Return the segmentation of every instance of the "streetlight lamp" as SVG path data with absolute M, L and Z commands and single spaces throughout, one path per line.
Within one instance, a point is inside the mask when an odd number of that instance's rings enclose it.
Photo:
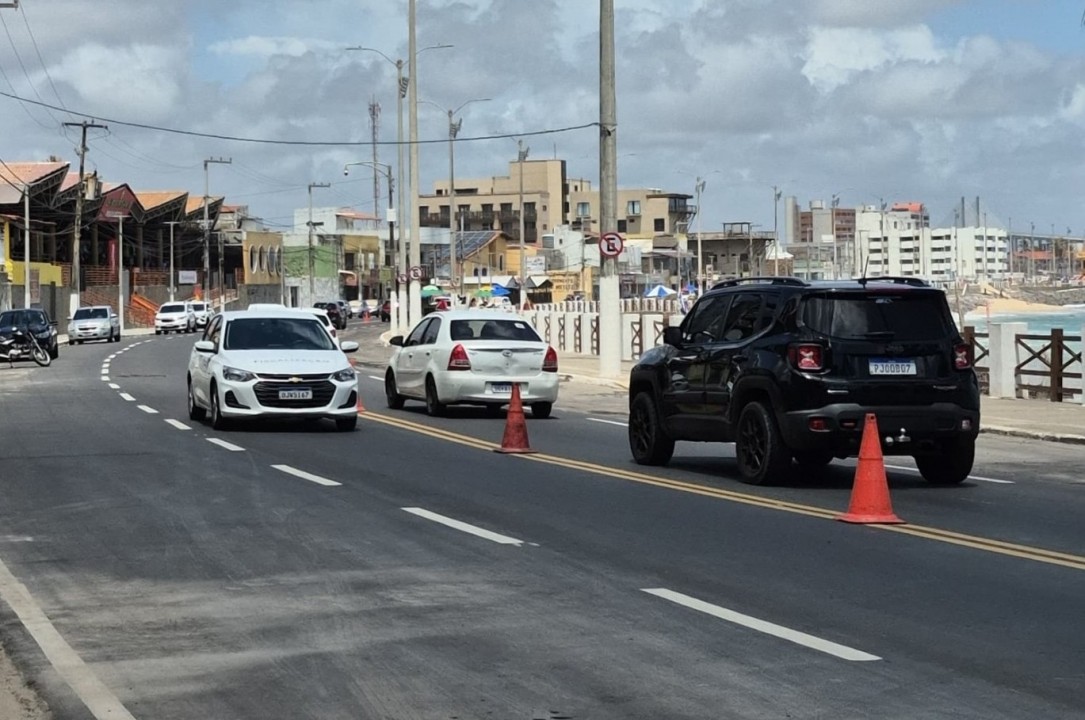
M 455 116 L 468 105 L 477 102 L 486 102 L 491 98 L 476 98 L 464 102 L 454 109 L 445 109 L 433 102 L 423 100 L 419 102 L 437 107 L 447 113 L 449 128 L 449 202 L 450 218 L 449 231 L 450 284 L 453 290 L 453 305 L 458 304 L 458 292 L 462 283 L 462 277 L 457 271 L 457 262 L 456 247 L 457 233 L 456 220 L 457 212 L 455 195 L 454 150 L 454 143 L 462 126 L 462 118 L 456 121 Z
M 308 183 L 308 197 L 309 201 L 308 214 L 309 218 L 307 223 L 308 229 L 308 254 L 309 276 L 309 306 L 315 302 L 315 269 L 314 246 L 314 226 L 323 226 L 323 222 L 314 223 L 313 218 L 313 194 L 312 192 L 314 188 L 326 188 L 331 187 L 329 183 Z
M 392 169 L 390 165 L 371 161 L 360 161 L 344 164 L 344 176 L 349 174 L 348 168 L 353 165 L 360 165 L 372 167 L 385 173 L 388 185 L 388 210 L 387 219 L 389 231 L 389 243 L 395 250 L 396 255 L 392 264 L 393 269 L 398 268 L 399 273 L 406 273 L 406 265 L 401 246 L 397 248 L 395 235 L 396 217 L 396 209 L 394 203 L 394 193 L 395 183 L 392 177 Z M 390 316 L 393 334 L 398 334 L 401 326 L 399 319 L 400 296 L 403 290 L 397 276 L 390 304 L 392 309 Z

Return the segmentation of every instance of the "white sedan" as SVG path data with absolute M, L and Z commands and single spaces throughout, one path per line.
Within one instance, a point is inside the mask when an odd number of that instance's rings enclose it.
M 530 324 L 518 316 L 494 310 L 438 311 L 425 317 L 406 337 L 396 335 L 389 342 L 397 347 L 384 374 L 387 406 L 399 410 L 407 398 L 424 401 L 430 415 L 441 415 L 449 404 L 469 404 L 485 406 L 496 414 L 510 400 L 513 383 L 519 384 L 522 403 L 530 407 L 534 418 L 548 418 L 557 398 L 559 385 L 557 354 L 536 332 Z
M 223 429 L 232 419 L 253 418 L 333 418 L 339 431 L 352 431 L 357 425 L 358 382 L 356 373 L 344 353 L 356 352 L 358 344 L 344 341 L 339 348 L 311 312 L 284 308 L 225 312 L 212 317 L 202 339 L 195 343 L 188 365 L 188 404 L 190 420 L 199 421 L 209 412 L 214 429 Z

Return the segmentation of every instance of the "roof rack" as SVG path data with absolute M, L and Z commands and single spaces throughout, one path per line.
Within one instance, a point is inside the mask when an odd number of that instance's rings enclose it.
M 927 282 L 920 278 L 914 277 L 890 276 L 880 276 L 878 277 L 865 277 L 858 280 L 859 283 L 865 286 L 868 282 L 874 282 L 898 284 L 906 285 L 914 287 L 931 287 Z
M 711 289 L 730 287 L 734 287 L 739 285 L 748 283 L 753 284 L 767 284 L 797 286 L 808 286 L 807 282 L 797 277 L 779 276 L 765 276 L 763 277 L 754 277 L 736 278 L 722 281 L 713 285 Z

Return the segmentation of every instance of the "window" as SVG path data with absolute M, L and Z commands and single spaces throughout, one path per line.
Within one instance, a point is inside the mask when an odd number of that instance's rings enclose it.
M 950 331 L 949 319 L 944 299 L 937 295 L 925 293 L 893 295 L 886 294 L 833 297 L 813 297 L 805 300 L 802 311 L 803 324 L 815 331 L 833 337 L 849 339 L 888 339 L 898 341 L 924 341 L 941 339 Z
M 441 319 L 437 318 L 433 318 L 429 323 L 422 337 L 421 344 L 426 345 L 431 345 L 436 342 L 441 325 Z
M 106 308 L 79 308 L 75 313 L 72 320 L 101 319 L 108 319 L 109 315 L 109 310 Z
M 626 219 L 619 219 L 617 222 L 617 229 L 619 233 L 624 233 L 628 232 L 628 223 Z
M 695 343 L 710 341 L 714 338 L 709 333 L 710 327 L 726 315 L 726 311 L 731 299 L 731 295 L 705 297 L 696 302 L 690 314 L 682 326 L 683 341 Z
M 425 332 L 432 319 L 427 319 L 416 327 L 408 336 L 404 342 L 404 346 L 412 346 L 419 345 Z
M 665 232 L 665 219 L 661 218 L 656 218 L 654 221 L 654 232 Z
M 227 324 L 223 346 L 227 350 L 256 350 L 279 349 L 304 350 L 332 350 L 336 348 L 330 336 L 324 329 L 316 318 L 308 319 L 281 317 L 236 318 Z
M 762 299 L 760 294 L 754 293 L 742 293 L 735 296 L 725 317 L 718 315 L 722 321 L 712 323 L 709 327 L 708 332 L 714 339 L 726 342 L 738 342 L 753 336 L 757 330 L 761 312 Z
M 351 252 L 344 254 L 344 263 L 347 269 L 351 269 L 356 267 L 356 257 L 355 253 Z
M 641 213 L 641 204 L 639 200 L 631 200 L 627 202 L 627 209 L 626 214 L 629 216 L 639 216 Z
M 577 202 L 576 215 L 579 218 L 586 218 L 591 216 L 590 202 Z
M 523 208 L 525 215 L 536 215 L 536 202 L 525 202 Z
M 515 319 L 503 320 L 453 320 L 450 326 L 450 335 L 452 340 L 490 339 L 495 340 L 509 340 L 531 342 L 541 342 L 540 338 L 530 325 L 523 321 Z

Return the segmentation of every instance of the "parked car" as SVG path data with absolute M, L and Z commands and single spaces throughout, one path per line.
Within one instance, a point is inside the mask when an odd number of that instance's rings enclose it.
M 322 325 L 332 338 L 339 345 L 337 330 L 332 322 L 326 309 L 322 308 L 313 308 L 312 312 L 314 316 L 318 318 Z
M 698 299 L 680 326 L 664 329 L 664 345 L 647 351 L 630 372 L 628 436 L 633 459 L 640 464 L 661 465 L 670 461 L 677 440 L 734 442 L 740 478 L 759 485 L 781 478 L 794 460 L 805 469 L 818 468 L 837 458 L 857 457 L 867 412 L 876 414 L 884 454 L 912 456 L 923 478 L 934 484 L 960 484 L 971 472 L 980 420 L 979 389 L 968 346 L 955 326 L 944 293 L 915 278 L 886 278 L 810 283 L 794 278 L 757 278 L 722 282 Z
M 231 420 L 269 418 L 332 418 L 340 431 L 354 430 L 357 423 L 358 382 L 356 373 L 344 354 L 357 351 L 358 343 L 344 342 L 339 348 L 310 311 L 291 309 L 250 310 L 219 313 L 213 317 L 201 340 L 195 343 L 189 359 L 187 378 L 189 419 L 199 421 L 209 414 L 212 426 L 218 430 L 227 428 Z
M 343 317 L 347 319 L 352 319 L 355 314 L 352 308 L 349 303 L 344 300 L 339 300 L 335 302 L 338 306 Z
M 189 303 L 195 316 L 196 328 L 198 329 L 205 328 L 210 318 L 214 313 L 213 309 L 210 303 L 199 301 L 192 301 Z
M 14 330 L 19 329 L 33 334 L 52 359 L 57 359 L 59 355 L 58 333 L 56 327 L 56 322 L 52 321 L 47 311 L 39 307 L 32 307 L 28 309 L 16 309 L 0 312 L 0 337 L 10 338 Z
M 165 303 L 160 307 L 155 316 L 155 334 L 159 335 L 174 332 L 178 333 L 182 332 L 191 333 L 195 331 L 197 322 L 195 313 L 191 304 L 186 302 Z
M 118 342 L 121 338 L 121 331 L 118 317 L 111 306 L 86 306 L 78 308 L 70 319 L 67 332 L 69 346 L 91 340 L 104 340 L 108 342 Z
M 370 309 L 374 306 L 369 304 L 370 302 L 375 303 L 375 301 L 365 301 L 356 299 L 347 302 L 351 310 L 351 317 L 361 317 L 363 313 L 368 309 Z
M 407 336 L 394 336 L 389 342 L 396 347 L 384 375 L 387 406 L 399 410 L 407 399 L 424 401 L 429 415 L 442 415 L 449 404 L 480 404 L 495 413 L 510 401 L 513 383 L 519 383 L 522 401 L 536 418 L 548 418 L 558 395 L 558 359 L 555 350 L 542 340 L 531 325 L 518 317 L 499 312 L 483 310 L 452 310 L 433 314 L 422 319 Z

